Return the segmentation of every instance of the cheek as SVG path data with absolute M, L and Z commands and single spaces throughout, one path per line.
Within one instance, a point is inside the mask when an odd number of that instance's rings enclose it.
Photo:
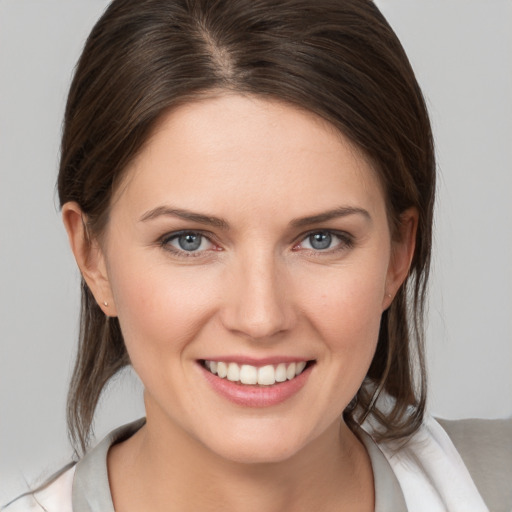
M 316 329 L 329 344 L 332 354 L 341 354 L 345 357 L 355 358 L 360 355 L 364 359 L 371 358 L 377 342 L 380 324 L 383 297 L 386 279 L 386 267 L 378 260 L 371 265 L 349 265 L 324 273 L 316 273 L 314 279 L 308 278 L 305 286 L 310 289 L 307 295 L 304 289 L 298 293 L 308 299 L 302 303 L 306 314 Z
M 181 268 L 176 269 L 165 263 L 146 265 L 148 259 L 133 257 L 123 259 L 112 266 L 110 278 L 120 324 L 128 351 L 134 365 L 157 358 L 163 360 L 168 355 L 182 352 L 196 335 L 211 313 L 215 299 L 213 292 L 216 288 L 208 284 L 214 277 L 197 269 Z

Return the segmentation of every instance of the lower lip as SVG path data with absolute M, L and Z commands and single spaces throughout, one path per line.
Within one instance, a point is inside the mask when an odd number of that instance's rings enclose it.
M 310 375 L 313 365 L 307 367 L 299 376 L 287 381 L 268 386 L 246 385 L 230 381 L 225 378 L 221 378 L 213 374 L 198 363 L 206 379 L 213 389 L 221 396 L 238 405 L 246 407 L 267 407 L 280 404 L 293 396 L 300 391 L 305 384 Z

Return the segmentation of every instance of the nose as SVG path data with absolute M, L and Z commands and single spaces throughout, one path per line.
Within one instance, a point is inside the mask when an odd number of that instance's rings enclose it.
M 288 285 L 289 277 L 286 271 L 272 255 L 266 254 L 253 255 L 249 258 L 243 258 L 227 271 L 229 275 L 225 281 L 226 285 L 224 306 L 221 314 L 223 325 L 229 330 L 253 340 L 268 340 L 291 329 L 295 321 L 295 316 Z

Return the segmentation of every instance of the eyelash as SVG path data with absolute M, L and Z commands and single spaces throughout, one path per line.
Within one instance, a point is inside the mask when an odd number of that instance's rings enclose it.
M 212 234 L 199 231 L 189 230 L 183 230 L 167 234 L 160 238 L 159 244 L 164 250 L 168 251 L 177 256 L 185 258 L 196 257 L 204 256 L 204 250 L 200 251 L 187 251 L 171 246 L 170 242 L 177 239 L 182 236 L 187 235 L 194 235 L 199 236 L 209 241 L 211 244 L 216 245 L 212 240 L 213 237 Z
M 354 238 L 350 233 L 326 229 L 316 229 L 300 235 L 298 242 L 293 245 L 292 250 L 296 251 L 300 250 L 299 245 L 314 235 L 321 234 L 326 234 L 338 239 L 339 243 L 332 248 L 323 249 L 306 248 L 305 250 L 316 256 L 320 256 L 323 254 L 331 254 L 340 252 L 354 247 Z M 182 230 L 180 231 L 167 234 L 160 238 L 158 242 L 163 249 L 170 252 L 175 255 L 182 258 L 199 257 L 203 256 L 209 250 L 192 251 L 188 251 L 174 247 L 169 243 L 184 235 L 192 235 L 199 236 L 207 240 L 212 244 L 216 246 L 211 233 L 205 233 L 200 231 L 188 230 Z
M 355 242 L 354 238 L 350 233 L 326 229 L 320 229 L 316 230 L 310 231 L 300 236 L 299 242 L 293 246 L 293 250 L 300 244 L 307 240 L 314 235 L 320 234 L 329 235 L 334 238 L 337 238 L 339 242 L 334 247 L 330 247 L 324 250 L 311 248 L 312 249 L 303 249 L 319 257 L 324 254 L 334 254 L 352 248 Z

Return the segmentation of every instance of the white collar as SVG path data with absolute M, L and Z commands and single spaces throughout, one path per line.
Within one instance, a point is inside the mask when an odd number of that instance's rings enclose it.
M 461 457 L 448 435 L 435 419 L 427 414 L 420 428 L 407 442 L 393 441 L 377 443 L 395 473 L 403 492 L 408 510 L 415 512 L 489 512 Z M 362 429 L 372 437 L 380 430 L 376 421 L 371 414 L 362 425 Z M 376 405 L 382 410 L 392 406 L 393 399 L 385 395 L 379 398 Z

